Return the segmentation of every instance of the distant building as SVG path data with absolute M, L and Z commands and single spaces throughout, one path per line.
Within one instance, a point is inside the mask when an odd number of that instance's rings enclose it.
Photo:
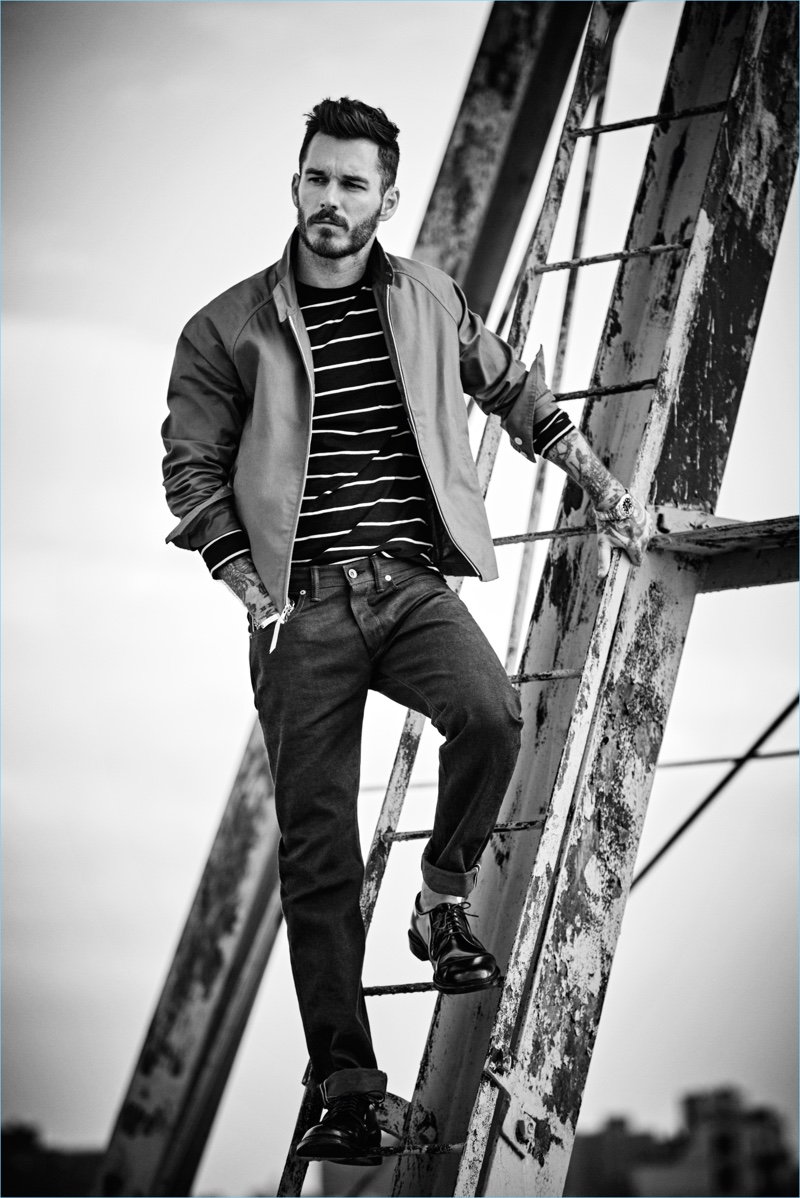
M 10 1124 L 2 1128 L 0 1192 L 9 1198 L 47 1197 L 66 1198 L 73 1196 L 85 1196 L 91 1192 L 102 1155 L 101 1150 L 62 1150 L 46 1148 L 42 1143 L 38 1129 L 26 1124 Z
M 704 1195 L 761 1198 L 799 1194 L 797 1164 L 785 1142 L 780 1117 L 768 1108 L 745 1109 L 738 1090 L 720 1089 L 708 1093 L 686 1096 L 683 1101 L 683 1126 L 675 1137 L 660 1139 L 649 1133 L 632 1132 L 623 1118 L 612 1119 L 600 1133 L 577 1136 L 564 1192 L 570 1198 L 603 1198 L 608 1195 L 620 1198 L 699 1198 Z

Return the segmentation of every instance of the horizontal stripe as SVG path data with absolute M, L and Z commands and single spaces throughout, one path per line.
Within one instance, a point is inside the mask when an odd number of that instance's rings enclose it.
M 371 508 L 383 503 L 403 503 L 418 500 L 424 502 L 423 496 L 410 496 L 406 498 L 382 498 L 365 502 L 339 506 L 335 507 L 325 507 L 324 512 L 319 513 L 309 512 L 300 514 L 300 519 L 306 518 L 313 518 L 322 514 L 326 514 L 336 511 L 354 510 L 360 508 Z
M 372 387 L 392 385 L 396 386 L 396 381 L 393 377 L 392 379 L 353 386 L 334 389 L 326 391 L 316 391 L 315 394 L 317 398 L 329 395 L 362 390 Z
M 314 349 L 325 349 L 331 345 L 343 343 L 344 342 L 378 336 L 383 336 L 383 331 L 380 329 L 376 331 L 346 337 L 336 338 L 319 345 L 312 346 L 312 357 Z
M 295 543 L 305 542 L 312 540 L 318 540 L 322 538 L 328 538 L 332 539 L 337 536 L 340 541 L 357 530 L 369 527 L 394 527 L 401 528 L 405 525 L 416 523 L 426 524 L 425 518 L 415 518 L 398 522 L 394 521 L 365 523 L 357 525 L 351 529 L 345 529 L 338 533 L 333 533 L 329 530 L 323 533 L 317 534 L 312 534 L 295 538 Z
M 381 410 L 395 410 L 404 406 L 400 403 L 393 404 L 380 404 L 362 408 L 340 410 L 322 415 L 314 415 L 312 423 L 318 420 L 327 420 L 349 415 L 353 415 Z
M 309 457 L 336 456 L 341 456 L 345 457 L 354 456 L 373 456 L 372 451 L 368 450 L 343 449 L 334 451 L 322 451 L 310 454 Z
M 326 430 L 326 435 L 357 436 L 365 436 L 371 434 L 386 432 L 396 431 L 398 426 L 394 425 L 384 427 L 359 430 L 350 430 L 332 429 Z
M 334 306 L 343 302 L 354 301 L 357 299 L 357 292 L 347 296 L 341 296 L 336 299 L 307 305 L 300 305 L 300 311 L 303 312 L 309 311 L 315 308 L 320 308 Z
M 344 477 L 355 477 L 358 472 L 351 471 L 349 472 L 340 472 L 329 474 L 307 474 L 307 479 L 320 479 Z
M 354 482 L 342 484 L 339 489 L 342 490 L 349 487 L 374 483 L 393 481 L 413 481 L 422 478 L 418 473 L 413 475 L 405 475 L 381 476 L 377 478 L 368 480 L 361 480 Z
M 343 323 L 348 320 L 366 316 L 371 316 L 373 310 L 366 308 L 361 309 L 355 309 L 349 312 L 345 316 L 338 318 L 333 318 L 314 325 L 306 325 L 306 331 L 310 333 L 326 326 Z
M 336 369 L 390 360 L 388 353 L 387 355 L 338 363 L 314 368 L 314 373 Z
M 375 486 L 380 483 L 395 481 L 404 482 L 419 481 L 421 475 L 405 476 L 383 476 L 379 478 L 372 478 L 362 479 L 340 485 L 335 490 L 339 492 L 351 487 L 368 486 Z M 332 488 L 315 494 L 304 494 L 303 501 L 312 501 L 334 493 Z M 406 498 L 401 496 L 399 501 L 406 502 Z M 386 502 L 398 500 L 386 498 Z M 374 502 L 383 502 L 383 499 L 379 499 Z M 418 496 L 416 498 L 423 498 Z

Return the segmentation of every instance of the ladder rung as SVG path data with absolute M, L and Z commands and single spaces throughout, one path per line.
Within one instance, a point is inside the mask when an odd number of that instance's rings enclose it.
M 409 983 L 393 985 L 387 985 L 367 987 L 362 988 L 364 996 L 377 996 L 427 992 L 435 989 L 432 982 L 426 982 L 422 983 Z
M 412 1155 L 423 1155 L 444 1154 L 462 1152 L 465 1146 L 465 1142 L 440 1145 L 416 1145 L 380 1148 L 380 1155 L 386 1157 Z
M 533 273 L 539 275 L 550 272 L 568 269 L 573 269 L 584 266 L 619 261 L 625 261 L 639 257 L 660 255 L 666 253 L 685 252 L 689 247 L 691 243 L 687 241 L 678 243 L 661 243 L 634 250 L 617 252 L 573 259 L 549 264 L 536 264 L 533 268 Z
M 557 681 L 581 677 L 583 671 L 577 670 L 552 670 L 527 674 L 509 675 L 509 681 L 513 684 L 518 684 L 536 681 Z
M 728 104 L 727 99 L 712 104 L 671 112 L 656 114 L 626 121 L 583 128 L 570 127 L 568 131 L 577 137 L 584 137 L 653 124 L 660 124 L 677 120 L 712 114 L 724 111 Z
M 559 528 L 530 533 L 517 534 L 493 539 L 493 545 L 499 546 L 541 540 L 564 539 L 592 535 L 597 530 L 589 526 L 581 527 Z
M 614 395 L 643 390 L 653 387 L 657 384 L 657 378 L 650 378 L 626 383 L 595 387 L 577 391 L 554 393 L 554 398 L 560 402 Z
M 392 985 L 381 985 L 362 988 L 365 997 L 429 992 L 436 990 L 432 982 L 408 983 Z M 498 977 L 492 984 L 484 989 L 499 988 L 504 982 L 504 977 Z M 481 993 L 484 991 L 476 991 L 473 993 Z
M 430 838 L 433 833 L 433 829 L 397 833 L 386 830 L 382 835 L 381 839 L 386 843 Z M 492 830 L 492 834 L 501 834 L 543 827 L 543 819 L 525 821 L 495 826 Z

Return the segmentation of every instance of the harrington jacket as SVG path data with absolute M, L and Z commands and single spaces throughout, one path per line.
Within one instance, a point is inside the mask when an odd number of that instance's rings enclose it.
M 306 476 L 314 398 L 313 365 L 310 344 L 298 305 L 293 268 L 296 232 L 279 262 L 225 291 L 190 319 L 180 336 L 168 391 L 169 414 L 161 430 L 165 444 L 164 481 L 168 505 L 179 522 L 166 539 L 182 548 L 199 549 L 223 534 L 243 528 L 248 535 L 254 564 L 279 613 L 287 604 L 290 564 Z M 541 349 L 530 373 L 468 307 L 462 291 L 446 274 L 422 263 L 386 254 L 376 241 L 367 266 L 391 360 L 433 498 L 432 522 L 436 564 L 447 574 L 475 574 L 485 581 L 498 577 L 494 550 L 469 439 L 464 393 L 471 395 L 486 413 L 498 413 L 514 447 L 533 462 L 533 426 L 557 409 L 545 382 Z

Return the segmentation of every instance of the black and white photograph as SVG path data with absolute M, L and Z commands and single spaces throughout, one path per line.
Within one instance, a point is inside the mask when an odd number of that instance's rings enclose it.
M 436 1196 L 533 1198 L 798 1194 L 798 1076 L 798 11 L 791 0 L 2 0 L 2 1193 L 7 1195 Z

